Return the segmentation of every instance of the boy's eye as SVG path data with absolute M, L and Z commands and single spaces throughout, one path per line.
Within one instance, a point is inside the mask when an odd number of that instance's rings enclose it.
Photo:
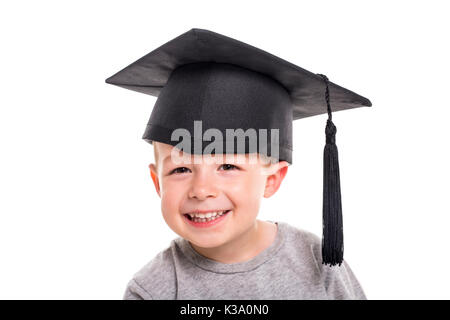
M 183 173 L 185 172 L 184 169 L 189 170 L 188 168 L 184 167 L 180 167 L 178 168 L 177 168 L 171 171 L 170 174 L 177 173 Z
M 185 167 L 178 167 L 170 172 L 169 174 L 172 174 L 179 173 L 179 174 L 187 172 L 186 170 L 191 170 Z M 238 167 L 234 165 L 230 164 L 224 164 L 220 166 L 221 168 L 223 167 L 225 171 L 236 170 L 238 169 Z
M 224 164 L 219 167 L 224 167 L 226 172 L 227 171 L 234 169 L 238 169 L 239 168 L 231 164 Z

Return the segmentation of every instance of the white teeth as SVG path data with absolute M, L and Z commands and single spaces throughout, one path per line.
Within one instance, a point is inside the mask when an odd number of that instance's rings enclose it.
M 199 218 L 204 219 L 211 218 L 222 215 L 223 213 L 227 211 L 227 210 L 223 211 L 220 211 L 204 213 L 190 213 L 188 214 L 192 217 L 190 218 Z
M 224 214 L 227 210 L 223 211 L 215 212 L 210 212 L 205 214 L 195 213 L 189 213 L 190 216 L 194 222 L 207 222 L 215 219 L 219 217 Z

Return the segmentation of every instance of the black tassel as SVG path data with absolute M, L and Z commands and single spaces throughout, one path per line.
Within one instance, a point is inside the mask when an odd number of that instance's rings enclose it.
M 318 74 L 324 79 L 326 86 L 326 91 L 325 96 L 327 104 L 328 118 L 325 131 L 326 135 L 326 144 L 324 150 L 323 192 L 323 227 L 322 250 L 322 264 L 329 264 L 330 266 L 341 265 L 343 261 L 343 253 L 344 249 L 343 242 L 343 226 L 341 196 L 338 154 L 338 150 L 335 142 L 336 126 L 333 124 L 329 99 L 328 78 L 324 75 Z

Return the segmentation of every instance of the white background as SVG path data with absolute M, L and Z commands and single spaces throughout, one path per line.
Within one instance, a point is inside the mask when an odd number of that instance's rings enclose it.
M 79 1 L 8 1 L 0 6 L 0 299 L 121 299 L 127 283 L 135 272 L 162 250 L 177 236 L 165 223 L 160 212 L 160 203 L 151 181 L 148 166 L 153 160 L 152 146 L 141 139 L 156 98 L 105 84 L 105 79 L 150 51 L 194 27 L 214 31 L 258 47 L 315 73 L 325 73 L 333 82 L 371 99 L 373 107 L 334 113 L 341 171 L 346 258 L 370 299 L 449 299 L 450 228 L 449 194 L 449 73 L 448 8 L 445 1 L 313 1 L 257 1 Z M 326 114 L 295 122 L 293 163 L 278 193 L 263 202 L 259 218 L 286 222 L 321 235 L 322 162 Z

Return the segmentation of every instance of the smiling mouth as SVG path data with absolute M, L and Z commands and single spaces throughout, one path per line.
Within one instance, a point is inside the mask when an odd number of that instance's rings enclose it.
M 188 220 L 196 222 L 207 222 L 212 221 L 223 216 L 227 214 L 231 211 L 231 209 L 229 210 L 221 211 L 204 214 L 184 214 L 184 215 Z

